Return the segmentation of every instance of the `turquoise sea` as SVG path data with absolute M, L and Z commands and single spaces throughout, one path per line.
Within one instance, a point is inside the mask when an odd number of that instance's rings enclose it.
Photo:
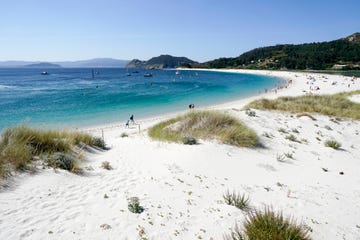
M 124 124 L 132 113 L 137 119 L 159 115 L 187 109 L 189 104 L 194 103 L 195 107 L 206 106 L 243 98 L 259 93 L 283 83 L 282 79 L 264 76 L 206 71 L 191 71 L 181 70 L 179 75 L 175 70 L 153 70 L 149 71 L 143 70 L 129 70 L 117 68 L 95 69 L 84 68 L 34 69 L 17 69 L 13 68 L 5 69 L 0 69 L 0 131 L 6 127 L 22 124 L 48 128 L 79 127 L 116 123 Z M 151 72 L 152 77 L 144 77 L 144 72 Z M 49 75 L 41 75 L 42 71 L 47 71 Z M 132 75 L 127 77 L 127 72 Z

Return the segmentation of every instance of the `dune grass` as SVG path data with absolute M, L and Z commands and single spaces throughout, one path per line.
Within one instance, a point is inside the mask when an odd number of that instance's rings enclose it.
M 105 144 L 102 139 L 92 137 L 91 135 L 79 132 L 58 131 L 48 130 L 41 130 L 24 126 L 19 126 L 17 127 L 9 128 L 4 130 L 0 139 L 0 174 L 3 176 L 12 169 L 19 170 L 25 169 L 33 160 L 43 159 L 46 160 L 49 165 L 55 166 L 64 165 L 66 160 L 68 166 L 73 166 L 72 161 L 74 148 L 80 144 L 84 144 L 88 146 L 104 148 Z
M 275 110 L 288 111 L 293 113 L 297 113 L 312 112 L 330 116 L 348 118 L 359 120 L 360 118 L 360 104 L 351 101 L 347 98 L 352 95 L 360 94 L 360 90 L 346 93 L 341 93 L 330 95 L 307 95 L 296 97 L 282 97 L 272 100 L 266 99 L 262 99 L 256 100 L 244 107 L 245 109 L 250 108 L 269 110 Z
M 234 192 L 231 193 L 228 189 L 223 195 L 224 202 L 228 205 L 234 206 L 237 208 L 245 211 L 249 209 L 250 204 L 250 200 L 249 197 L 244 194 L 241 194 L 234 191 Z
M 208 139 L 216 139 L 223 143 L 243 147 L 253 147 L 259 144 L 257 135 L 254 131 L 250 129 L 238 120 L 230 115 L 217 111 L 193 111 L 189 113 L 160 123 L 149 129 L 149 135 L 151 138 L 163 141 L 178 142 L 182 142 L 183 139 L 190 136 L 195 138 Z
M 329 147 L 334 149 L 337 150 L 341 147 L 341 143 L 340 143 L 335 140 L 326 140 L 324 144 L 326 147 Z
M 243 232 L 237 225 L 234 229 L 229 235 L 225 236 L 225 240 L 240 240 L 244 239 L 253 240 L 267 239 L 286 240 L 308 240 L 312 239 L 309 237 L 308 230 L 301 226 L 296 224 L 293 220 L 284 217 L 282 213 L 276 213 L 266 207 L 264 211 L 256 211 L 248 215 L 243 226 Z

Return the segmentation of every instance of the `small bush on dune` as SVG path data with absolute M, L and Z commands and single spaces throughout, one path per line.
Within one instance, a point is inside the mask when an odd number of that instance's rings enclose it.
M 112 165 L 111 167 L 110 162 L 106 161 L 104 161 L 103 163 L 102 161 L 101 167 L 104 169 L 108 170 L 112 170 Z
M 73 157 L 68 154 L 67 154 L 60 152 L 56 152 L 51 156 L 50 165 L 53 165 L 54 167 L 66 170 L 71 171 L 76 167 L 76 161 Z
M 312 239 L 309 237 L 308 230 L 301 226 L 297 224 L 293 221 L 284 217 L 281 213 L 276 213 L 267 208 L 263 211 L 256 211 L 248 215 L 243 226 L 243 231 L 237 226 L 233 229 L 231 233 L 223 238 L 226 240 L 263 240 L 267 239 L 272 240 L 308 240 Z
M 130 212 L 140 214 L 138 213 L 142 213 L 144 210 L 144 209 L 141 205 L 140 207 L 139 198 L 137 197 L 132 197 L 128 199 L 128 208 Z
M 245 233 L 249 240 L 256 239 L 266 239 L 289 240 L 287 239 L 296 240 L 309 240 L 308 231 L 302 227 L 298 225 L 293 221 L 284 217 L 282 213 L 276 213 L 268 208 L 263 211 L 256 211 L 250 214 L 246 220 L 244 225 Z
M 120 136 L 123 137 L 121 138 L 128 137 L 128 134 L 124 132 L 123 133 L 122 132 Z
M 91 143 L 92 144 L 86 144 L 88 145 L 97 147 L 103 149 L 107 148 L 106 147 L 105 141 L 102 138 L 98 137 L 93 137 Z
M 246 210 L 250 207 L 249 206 L 250 201 L 248 196 L 245 196 L 245 194 L 240 194 L 235 192 L 231 193 L 228 190 L 223 196 L 223 198 L 226 204 L 234 206 L 242 210 Z
M 276 110 L 287 111 L 295 113 L 301 113 L 302 115 L 297 116 L 307 116 L 315 120 L 311 115 L 302 113 L 307 112 L 315 112 L 321 114 L 332 116 L 341 117 L 351 118 L 356 120 L 360 119 L 360 104 L 351 101 L 346 97 L 356 94 L 360 94 L 360 90 L 347 93 L 341 93 L 330 95 L 307 95 L 296 97 L 282 97 L 272 100 L 265 99 L 255 100 L 243 108 L 252 108 L 270 110 Z
M 17 170 L 26 168 L 31 161 L 39 158 L 39 156 L 48 161 L 47 163 L 51 166 L 57 167 L 71 171 L 77 171 L 78 173 L 76 157 L 72 152 L 75 147 L 76 146 L 81 143 L 94 147 L 105 147 L 105 143 L 100 139 L 95 138 L 88 134 L 77 132 L 56 131 L 48 130 L 40 130 L 24 126 L 17 127 L 6 129 L 2 134 L 0 141 L 0 160 L 1 168 L 3 173 L 12 169 L 5 169 L 4 165 L 8 165 Z
M 297 142 L 301 142 L 296 138 L 297 137 L 292 134 L 289 135 L 284 138 L 290 141 Z
M 190 136 L 185 136 L 182 140 L 182 142 L 186 145 L 193 145 L 197 144 L 197 141 L 194 137 Z
M 330 147 L 336 150 L 340 148 L 341 147 L 341 143 L 338 142 L 334 140 L 327 140 L 326 142 L 325 140 L 325 145 L 326 147 Z
M 235 118 L 222 112 L 214 111 L 194 111 L 185 115 L 160 123 L 149 129 L 149 136 L 158 140 L 180 142 L 187 136 L 192 136 L 195 138 L 212 139 L 216 139 L 224 143 L 237 146 L 248 147 L 253 147 L 258 145 L 258 139 L 254 131 L 245 126 L 245 125 Z

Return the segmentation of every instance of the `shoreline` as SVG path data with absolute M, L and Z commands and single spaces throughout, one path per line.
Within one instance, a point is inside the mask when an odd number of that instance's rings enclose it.
M 86 172 L 82 175 L 75 175 L 63 170 L 39 167 L 34 170 L 35 174 L 27 173 L 15 177 L 9 188 L 0 193 L 0 239 L 177 239 L 222 239 L 236 223 L 241 226 L 248 213 L 224 203 L 223 194 L 227 191 L 234 191 L 249 197 L 251 209 L 263 210 L 267 206 L 295 219 L 297 223 L 307 229 L 313 239 L 325 240 L 332 239 L 359 239 L 360 193 L 358 189 L 360 181 L 360 121 L 345 119 L 335 120 L 328 116 L 313 114 L 316 120 L 306 117 L 297 117 L 285 112 L 256 110 L 256 117 L 251 117 L 241 110 L 246 103 L 261 97 L 273 98 L 286 95 L 295 96 L 311 91 L 315 94 L 329 94 L 341 91 L 360 90 L 360 79 L 356 79 L 353 84 L 350 77 L 319 74 L 262 71 L 262 73 L 286 77 L 293 80 L 291 85 L 285 89 L 205 108 L 222 110 L 244 122 L 247 126 L 255 131 L 265 148 L 241 148 L 219 143 L 211 140 L 199 140 L 199 145 L 187 145 L 156 141 L 149 138 L 145 129 L 182 112 L 137 120 L 141 127 L 140 132 L 137 125 L 130 125 L 129 130 L 123 125 L 110 125 L 97 127 L 83 130 L 99 136 L 103 134 L 109 150 L 87 152 L 81 166 Z M 139 215 L 128 211 L 128 200 L 132 197 L 138 197 L 144 212 Z M 334 139 L 342 144 L 340 151 L 324 146 L 327 139 Z M 101 167 L 106 160 L 113 169 L 107 170 Z M 293 135 L 298 141 L 288 140 L 288 135 Z M 354 95 L 353 100 L 360 101 L 359 95 Z M 121 137 L 122 133 L 126 133 L 128 137 Z
M 255 99 L 262 97 L 272 96 L 272 89 L 265 94 L 264 89 L 260 93 L 252 96 L 226 102 L 207 106 L 198 107 L 195 102 L 196 109 L 202 110 L 220 108 L 226 108 L 230 105 L 236 105 L 241 104 L 245 105 L 244 102 L 249 102 Z M 156 122 L 166 120 L 164 119 L 175 117 L 181 114 L 187 113 L 189 110 L 184 110 L 182 111 L 176 111 L 155 116 L 142 118 L 135 121 L 142 124 L 145 123 L 147 127 L 149 122 Z M 208 69 L 185 69 L 185 71 L 205 71 L 226 72 L 231 73 L 250 74 L 268 76 L 271 71 L 259 70 L 230 70 Z M 74 128 L 83 131 L 91 132 L 95 132 L 102 129 L 125 128 L 125 122 L 121 124 L 115 122 L 113 123 L 96 125 L 92 126 L 88 126 L 83 128 Z M 272 76 L 277 77 L 287 81 L 290 79 L 288 77 L 278 76 Z M 279 93 L 285 90 L 285 88 L 279 90 Z
M 320 88 L 318 91 L 309 91 L 309 85 L 305 83 L 308 82 L 308 77 L 313 76 L 322 80 L 331 78 L 334 82 L 346 79 L 347 82 L 351 81 L 352 77 L 340 75 L 335 75 L 319 73 L 296 72 L 265 70 L 246 70 L 242 69 L 237 70 L 233 69 L 185 69 L 185 71 L 209 71 L 222 72 L 246 74 L 250 74 L 267 76 L 281 78 L 286 82 L 285 86 L 275 92 L 274 89 L 251 96 L 240 99 L 203 107 L 199 107 L 195 105 L 197 110 L 227 110 L 233 108 L 241 108 L 252 101 L 261 98 L 274 99 L 278 97 L 289 96 L 297 96 L 305 94 L 332 94 L 338 92 L 359 90 L 360 88 L 359 80 L 357 81 L 357 85 L 352 87 L 351 89 L 347 88 L 334 88 L 332 89 L 327 86 L 325 89 Z M 140 124 L 140 131 L 159 122 L 188 112 L 188 110 L 184 110 L 182 111 L 177 111 L 156 116 L 136 119 L 135 123 Z M 114 122 L 114 123 L 96 125 L 92 126 L 87 126 L 83 128 L 74 128 L 77 130 L 98 134 L 98 132 L 103 130 L 108 131 L 114 129 L 122 129 L 126 130 L 125 123 L 118 123 Z M 183 68 L 178 70 L 184 70 Z

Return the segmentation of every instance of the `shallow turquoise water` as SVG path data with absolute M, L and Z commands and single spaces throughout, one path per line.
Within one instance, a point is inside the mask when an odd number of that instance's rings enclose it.
M 136 119 L 158 115 L 187 109 L 189 104 L 193 103 L 197 106 L 206 106 L 247 97 L 282 84 L 283 80 L 277 78 L 264 76 L 206 71 L 182 71 L 179 75 L 175 75 L 175 70 L 150 70 L 154 77 L 144 78 L 145 70 L 141 70 L 137 73 L 130 72 L 132 76 L 126 76 L 127 69 L 95 69 L 94 78 L 91 69 L 60 69 L 47 69 L 48 75 L 41 75 L 42 69 L 0 69 L 0 130 L 6 127 L 21 124 L 60 128 L 65 127 L 79 127 L 112 123 L 124 123 L 132 113 Z

